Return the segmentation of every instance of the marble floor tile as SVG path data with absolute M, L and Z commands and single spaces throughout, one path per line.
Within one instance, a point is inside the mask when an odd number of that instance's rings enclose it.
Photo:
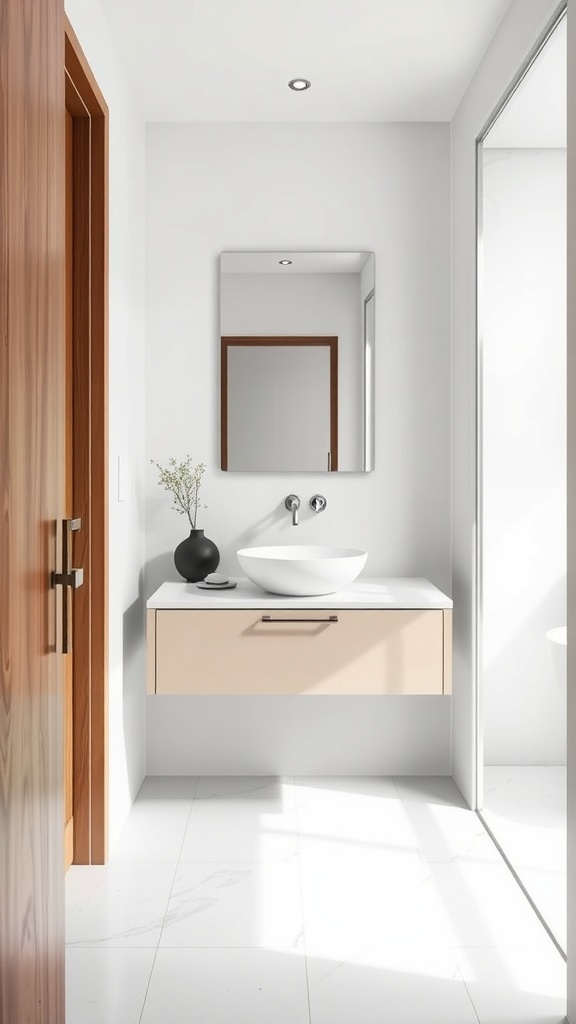
M 178 861 L 183 840 L 198 781 L 197 777 L 177 776 L 150 776 L 144 780 L 124 827 L 117 842 L 110 852 L 110 860 L 137 863 L 169 862 L 174 864 Z
M 460 859 L 451 863 L 429 863 L 432 885 L 435 895 L 446 944 L 453 947 L 484 947 L 527 946 L 539 944 L 544 933 L 541 924 L 510 871 L 505 864 Z
M 94 881 L 84 899 L 69 900 L 66 909 L 66 940 L 69 945 L 109 947 L 157 947 L 175 874 L 175 866 L 171 864 L 111 863 L 101 867 L 94 866 L 85 870 L 92 873 Z
M 402 809 L 411 830 L 413 845 L 427 862 L 449 863 L 462 858 L 480 862 L 502 863 L 502 859 L 495 845 L 490 838 L 477 814 L 467 808 L 441 803 L 409 800 L 402 804 Z
M 215 777 L 200 778 L 188 823 L 180 858 L 185 862 L 243 862 L 286 861 L 296 856 L 298 852 L 294 781 L 292 777 Z
M 247 1024 L 310 1024 L 308 1005 L 305 961 L 302 957 L 259 949 L 159 949 L 140 1024 Z
M 468 811 L 451 778 L 303 778 L 217 777 L 196 779 L 158 777 L 146 779 L 111 861 L 104 867 L 71 867 L 66 878 L 68 965 L 67 992 L 69 1024 L 306 1024 L 561 1024 L 565 1005 L 565 965 L 476 815 Z
M 410 802 L 415 801 L 422 804 L 443 804 L 452 807 L 466 808 L 466 804 L 462 795 L 451 777 L 447 776 L 395 776 L 394 779 L 400 798 L 403 802 Z
M 136 803 L 159 801 L 183 802 L 188 804 L 194 799 L 198 783 L 198 776 L 147 776 L 144 780 L 136 798 Z
M 297 808 L 299 848 L 302 857 L 326 859 L 357 852 L 376 850 L 385 862 L 411 859 L 419 860 L 418 846 L 404 809 L 399 799 L 393 780 L 384 778 L 327 778 L 299 778 Z
M 484 766 L 484 804 L 482 816 L 563 949 L 566 949 L 567 935 L 566 907 L 567 903 L 566 868 L 567 834 L 566 795 L 566 766 Z
M 566 1000 L 566 965 L 551 942 L 545 936 L 539 946 L 527 948 L 460 949 L 454 951 L 461 975 L 467 987 L 481 1024 L 565 1024 Z
M 451 956 L 445 951 L 400 951 L 391 949 L 381 951 L 379 964 L 308 959 L 308 968 L 311 1020 L 312 1024 L 417 1024 L 478 1024 L 478 1019 L 468 993 Z
M 247 947 L 294 950 L 301 946 L 303 928 L 298 863 L 250 863 L 211 864 L 181 863 L 178 869 L 160 941 L 160 947 Z
M 155 949 L 132 949 L 72 948 L 68 947 L 66 954 L 66 1024 L 139 1024 L 156 951 Z
M 259 800 L 255 798 L 249 801 L 226 799 L 225 811 L 220 801 L 200 800 L 193 804 L 185 832 L 180 857 L 183 862 L 240 862 L 285 861 L 298 855 L 298 842 L 296 813 L 293 807 L 273 806 L 266 799 Z M 222 820 L 225 814 L 225 828 Z
M 96 866 L 72 865 L 65 874 L 65 890 L 66 908 L 69 913 L 78 910 L 84 910 L 91 905 L 93 895 L 105 872 L 104 868 Z
M 340 960 L 370 956 L 380 947 L 403 949 L 432 948 L 442 943 L 447 947 L 446 932 L 437 895 L 431 883 L 430 870 L 424 863 L 400 865 L 383 863 L 377 851 L 325 861 L 301 862 L 305 945 L 307 953 L 313 957 Z
M 256 803 L 263 812 L 274 814 L 293 807 L 296 799 L 293 776 L 204 776 L 199 778 L 195 796 L 196 801 L 209 801 L 214 804 L 230 803 L 238 806 Z
M 170 799 L 165 801 L 157 800 L 140 800 L 135 803 L 117 842 L 110 854 L 110 862 L 150 863 L 163 862 L 176 864 L 179 859 L 193 801 L 177 801 Z

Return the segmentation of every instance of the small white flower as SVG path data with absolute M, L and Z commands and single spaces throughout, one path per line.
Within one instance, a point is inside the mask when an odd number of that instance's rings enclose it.
M 159 484 L 172 493 L 174 502 L 172 509 L 183 515 L 187 515 L 192 530 L 196 528 L 197 511 L 199 507 L 207 508 L 207 505 L 199 506 L 199 491 L 206 466 L 202 463 L 193 467 L 191 455 L 187 455 L 183 461 L 177 462 L 175 458 L 169 458 L 167 468 L 152 460 L 152 464 L 156 466 L 159 472 Z

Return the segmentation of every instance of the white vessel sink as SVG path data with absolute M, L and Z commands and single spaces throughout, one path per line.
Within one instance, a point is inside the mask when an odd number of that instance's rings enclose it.
M 367 552 L 358 549 L 321 546 L 303 546 L 283 545 L 281 546 L 255 547 L 240 549 L 237 553 L 239 563 L 246 576 L 253 582 L 268 592 L 290 596 L 315 596 L 338 592 L 355 580 L 365 565 Z

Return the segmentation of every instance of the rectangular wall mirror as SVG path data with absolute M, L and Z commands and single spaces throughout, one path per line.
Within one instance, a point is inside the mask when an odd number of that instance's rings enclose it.
M 281 472 L 365 472 L 374 469 L 374 254 L 370 252 L 224 252 L 220 256 L 221 412 L 221 468 L 228 471 Z

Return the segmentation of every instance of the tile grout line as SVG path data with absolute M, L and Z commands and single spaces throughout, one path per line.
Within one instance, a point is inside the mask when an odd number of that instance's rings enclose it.
M 457 975 L 460 979 L 467 993 L 469 999 L 478 1024 L 482 1024 L 479 1014 L 465 979 L 461 972 L 460 967 L 457 967 Z
M 300 836 L 299 825 L 298 802 L 298 789 L 296 781 L 297 777 L 293 775 L 294 784 L 296 828 L 298 855 L 298 865 L 300 888 L 300 901 L 302 917 L 302 936 L 304 952 L 304 961 L 306 984 L 307 1003 L 308 1007 L 309 1024 L 312 1024 L 308 967 L 308 962 L 306 942 L 306 933 L 304 917 L 303 891 L 302 878 L 302 866 L 300 852 Z
M 175 881 L 180 863 L 180 859 L 191 814 L 199 783 L 199 776 L 196 776 L 196 783 L 194 788 L 194 792 L 190 801 L 190 806 L 188 815 L 184 829 L 179 852 L 169 893 L 156 947 L 142 1005 L 142 1009 L 138 1020 L 138 1024 L 142 1024 L 143 1017 L 153 973 L 155 967 L 163 931 L 174 886 Z

